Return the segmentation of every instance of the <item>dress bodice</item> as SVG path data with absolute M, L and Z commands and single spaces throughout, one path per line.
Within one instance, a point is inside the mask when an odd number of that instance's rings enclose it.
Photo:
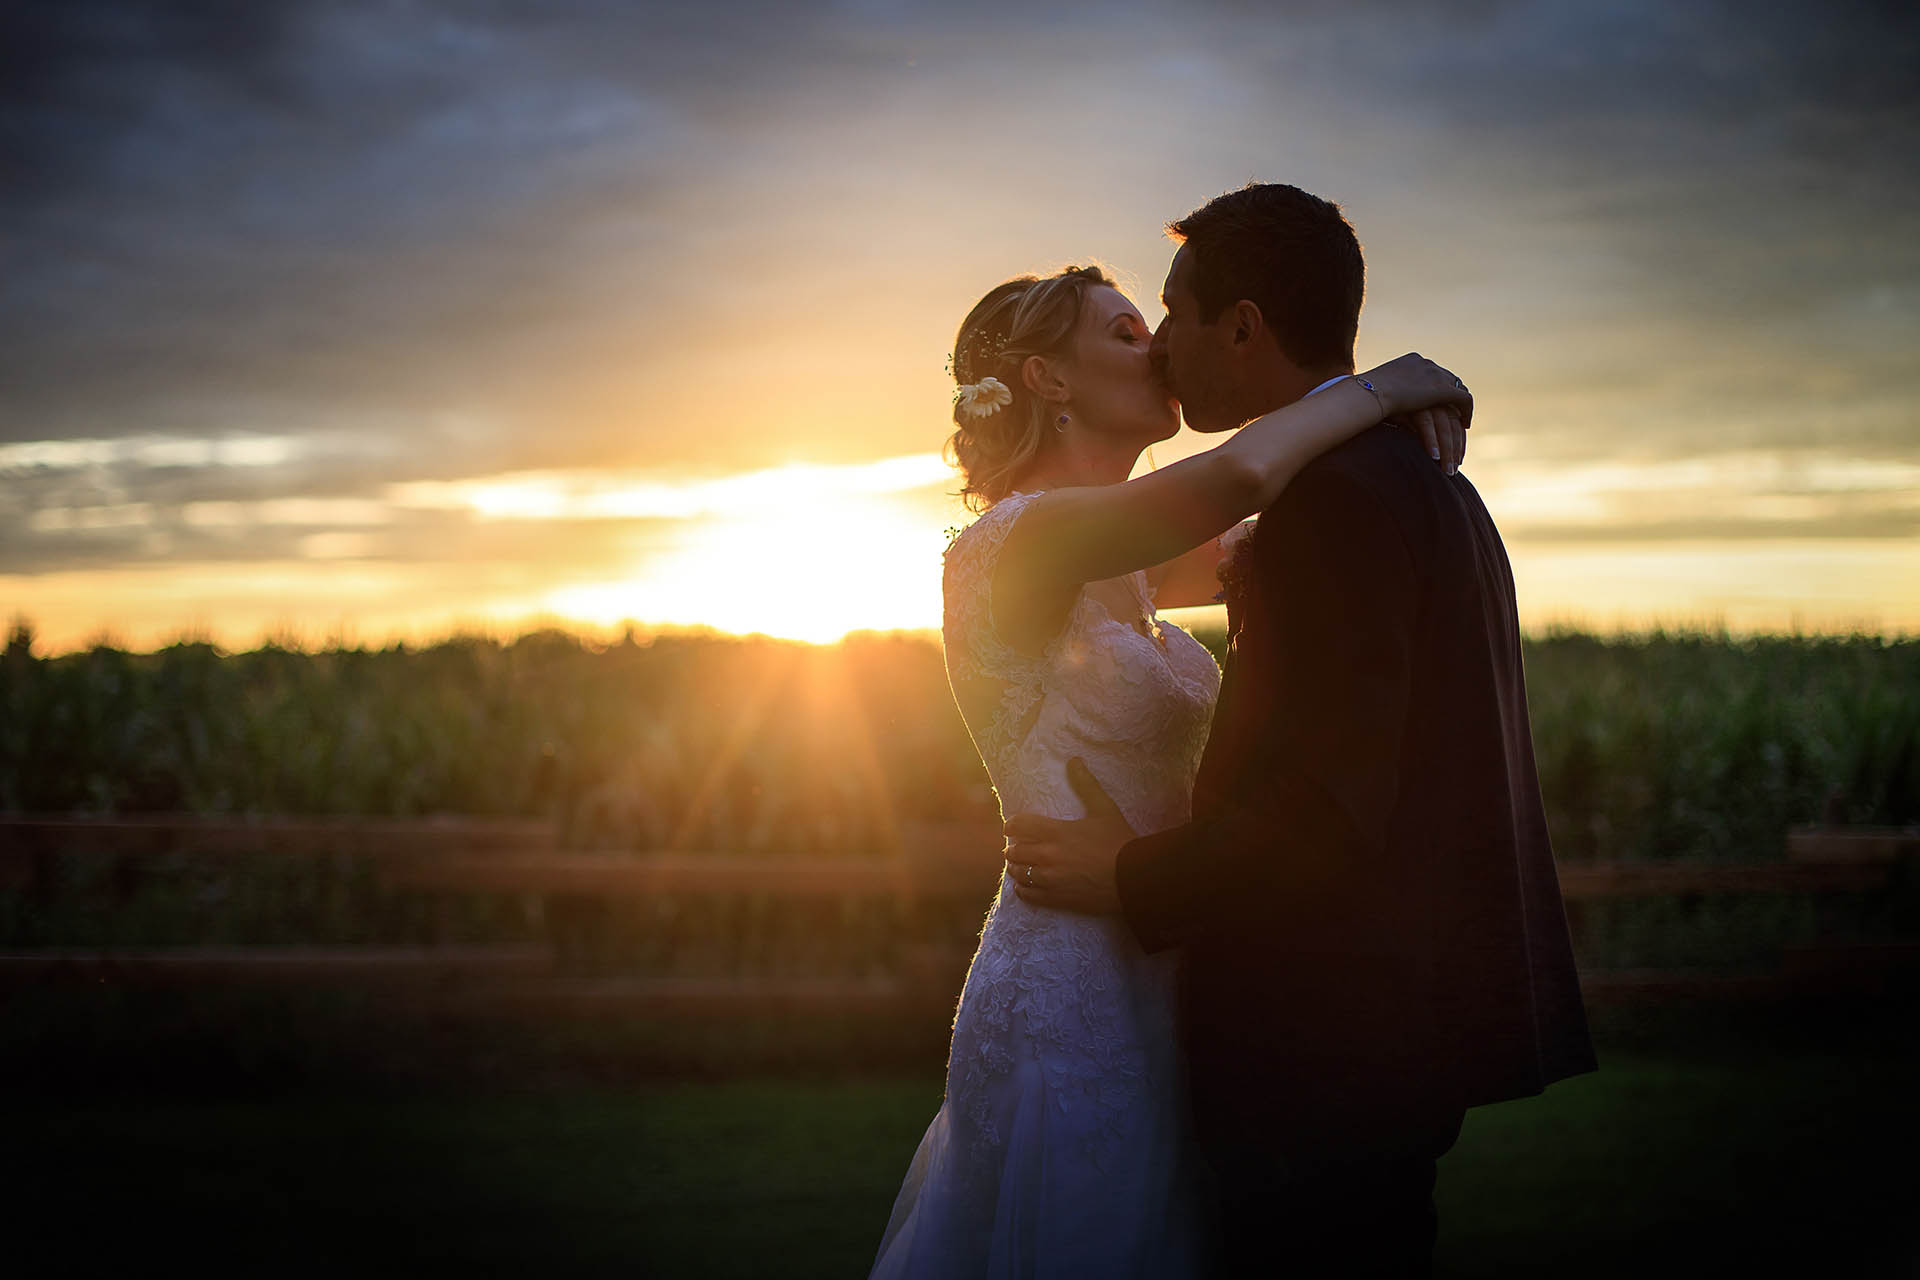
M 1084 812 L 1065 775 L 1066 761 L 1076 756 L 1085 760 L 1137 832 L 1160 830 L 1188 819 L 1191 789 L 1206 739 L 1221 674 L 1210 653 L 1186 632 L 1155 618 L 1144 572 L 1118 580 L 1157 636 L 1142 633 L 1132 617 L 1118 617 L 1083 587 L 1061 629 L 1038 656 L 1025 653 L 1005 642 L 992 617 L 991 582 L 1006 535 L 1036 494 L 1016 493 L 1001 501 L 953 541 L 945 564 L 943 635 L 949 681 L 1006 815 L 1027 811 L 1059 818 L 1077 818 Z

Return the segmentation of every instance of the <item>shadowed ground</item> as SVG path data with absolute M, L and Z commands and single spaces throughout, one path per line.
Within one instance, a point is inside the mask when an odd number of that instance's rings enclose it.
M 147 1270 L 162 1260 L 193 1261 L 203 1274 L 427 1273 L 708 1276 L 846 1276 L 863 1274 L 912 1148 L 939 1101 L 940 1081 L 934 1073 L 845 1079 L 751 1076 L 702 1082 L 557 1080 L 441 1091 L 325 1088 L 243 1101 L 129 1096 L 13 1094 L 4 1114 L 10 1258 L 33 1264 L 19 1275 Z M 1609 1013 L 1600 1023 L 1605 1069 L 1530 1100 L 1475 1111 L 1441 1172 L 1442 1274 L 1461 1276 L 1690 1276 L 1722 1274 L 1916 1275 L 1913 1071 L 1920 1055 L 1896 1008 L 1804 1010 L 1789 1023 L 1776 1011 L 1668 1010 L 1656 1016 Z

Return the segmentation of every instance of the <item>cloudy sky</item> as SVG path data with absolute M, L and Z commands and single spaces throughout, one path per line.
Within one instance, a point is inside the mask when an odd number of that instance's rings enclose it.
M 0 20 L 0 600 L 55 649 L 107 633 L 141 646 L 189 632 L 245 645 L 268 630 L 371 640 L 547 616 L 605 625 L 622 618 L 830 638 L 850 627 L 933 624 L 943 530 L 964 520 L 939 457 L 952 385 L 941 367 L 957 321 L 984 289 L 1008 275 L 1096 258 L 1119 270 L 1151 324 L 1167 259 L 1163 223 L 1247 179 L 1291 181 L 1343 204 L 1369 254 L 1361 365 L 1419 348 L 1471 379 L 1480 405 L 1468 469 L 1508 537 L 1527 622 L 1920 631 L 1920 12 L 1909 4 L 1311 0 L 1269 4 L 529 3 L 25 1 Z M 1196 447 L 1186 435 L 1155 450 L 1161 464 Z

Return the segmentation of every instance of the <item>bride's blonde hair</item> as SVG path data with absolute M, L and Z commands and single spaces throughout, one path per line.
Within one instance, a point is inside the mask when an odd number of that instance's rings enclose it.
M 950 364 L 958 387 L 966 387 L 992 376 L 1010 390 L 1011 402 L 982 417 L 968 413 L 964 400 L 956 400 L 953 417 L 956 427 L 946 450 L 963 475 L 962 499 L 970 510 L 982 511 L 1010 493 L 1016 475 L 1036 456 L 1053 425 L 1051 405 L 1028 390 L 1021 376 L 1021 364 L 1032 355 L 1064 355 L 1070 347 L 1088 290 L 1115 284 L 1099 265 L 1069 266 L 1051 277 L 1021 276 L 991 289 L 968 313 L 957 334 Z

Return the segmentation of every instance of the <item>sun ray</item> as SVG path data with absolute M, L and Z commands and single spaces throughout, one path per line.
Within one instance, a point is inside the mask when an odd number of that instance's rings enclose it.
M 826 670 L 826 687 L 819 692 L 830 713 L 842 717 L 848 727 L 849 763 L 877 811 L 872 815 L 886 845 L 886 853 L 897 854 L 903 850 L 898 818 L 894 811 L 886 778 L 862 699 L 853 687 L 846 668 L 846 655 L 842 654 Z
M 728 774 L 739 761 L 764 721 L 767 711 L 782 686 L 790 680 L 800 655 L 793 651 L 778 651 L 765 666 L 758 682 L 744 700 L 719 748 L 706 767 L 692 793 L 668 843 L 670 849 L 683 850 L 707 816 Z

